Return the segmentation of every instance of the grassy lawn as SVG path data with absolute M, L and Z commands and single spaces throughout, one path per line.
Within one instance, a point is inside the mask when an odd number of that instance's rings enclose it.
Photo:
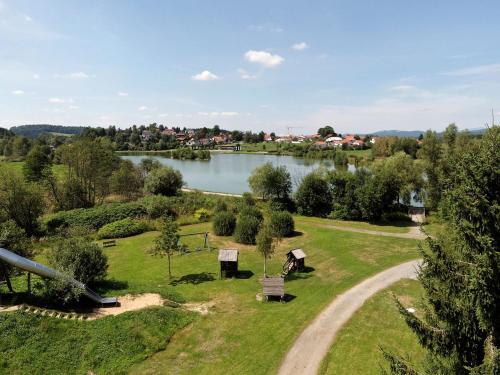
M 14 162 L 6 161 L 0 161 L 0 168 L 9 168 L 20 173 L 24 172 L 23 171 L 24 162 L 22 161 L 12 161 Z M 52 170 L 54 174 L 57 178 L 60 178 L 63 174 L 65 170 L 65 165 L 55 164 L 52 166 Z
M 329 219 L 324 219 L 313 217 L 295 217 L 299 221 L 310 223 L 316 223 L 322 225 L 330 225 L 342 227 L 349 227 L 358 229 L 362 229 L 378 231 L 392 233 L 408 233 L 413 225 L 412 222 L 406 221 L 377 222 L 373 223 L 362 221 L 333 220 Z
M 408 327 L 399 313 L 392 297 L 392 292 L 408 307 L 415 307 L 418 314 L 422 289 L 420 284 L 414 280 L 405 279 L 378 293 L 366 302 L 362 307 L 339 333 L 327 357 L 323 362 L 321 374 L 347 375 L 356 374 L 380 374 L 380 366 L 388 369 L 379 347 L 399 355 L 410 358 L 415 363 L 421 362 L 424 358 L 425 352 L 419 344 L 416 336 Z
M 133 364 L 166 347 L 170 339 L 174 333 L 191 322 L 195 318 L 194 313 L 189 313 L 182 310 L 163 307 L 157 307 L 104 318 L 92 321 L 76 321 L 37 316 L 29 313 L 0 313 L 0 350 L 2 354 L 0 358 L 0 373 L 5 374 L 111 374 L 124 373 Z
M 226 238 L 210 237 L 211 244 L 220 247 L 236 247 L 240 249 L 240 269 L 249 278 L 218 280 L 217 252 L 194 253 L 173 258 L 173 272 L 178 278 L 169 284 L 166 278 L 166 260 L 152 257 L 143 252 L 153 235 L 147 234 L 126 240 L 120 240 L 118 247 L 107 250 L 111 260 L 110 275 L 118 280 L 124 279 L 128 280 L 127 290 L 143 290 L 148 283 L 151 288 L 173 289 L 190 301 L 212 301 L 215 305 L 212 313 L 197 320 L 188 328 L 174 336 L 166 350 L 158 353 L 134 367 L 134 373 L 211 373 L 267 374 L 276 370 L 284 354 L 295 338 L 313 317 L 336 295 L 369 276 L 393 265 L 417 257 L 417 241 L 330 230 L 319 228 L 312 224 L 301 221 L 297 223 L 297 230 L 302 234 L 282 242 L 277 252 L 268 264 L 270 274 L 277 274 L 281 269 L 285 252 L 294 247 L 302 247 L 308 255 L 306 263 L 311 268 L 309 272 L 296 275 L 286 281 L 285 288 L 291 299 L 288 303 L 263 303 L 256 301 L 255 296 L 261 290 L 259 279 L 262 273 L 262 259 L 255 251 L 253 247 L 236 245 Z M 135 262 L 117 263 L 122 249 L 127 249 L 134 258 Z M 205 230 L 207 223 L 183 228 L 186 232 Z M 135 246 L 127 241 L 137 241 Z
M 436 236 L 444 227 L 442 220 L 440 219 L 438 215 L 434 213 L 426 217 L 426 222 L 423 227 L 424 231 L 428 233 L 428 234 L 432 236 Z
M 266 303 L 258 302 L 255 297 L 262 290 L 259 281 L 263 268 L 263 258 L 255 252 L 255 246 L 243 246 L 232 242 L 232 238 L 210 236 L 210 245 L 218 248 L 235 247 L 240 250 L 239 266 L 241 278 L 218 279 L 219 268 L 216 251 L 194 251 L 185 255 L 175 255 L 172 259 L 173 280 L 167 280 L 167 259 L 152 256 L 148 252 L 157 233 L 153 232 L 117 240 L 117 246 L 104 249 L 109 259 L 108 281 L 99 288 L 99 292 L 108 295 L 121 295 L 129 293 L 156 292 L 178 301 L 198 302 L 209 301 L 214 304 L 209 314 L 197 317 L 190 325 L 173 335 L 168 344 L 155 345 L 153 350 L 144 343 L 143 350 L 130 354 L 132 358 L 140 357 L 145 360 L 127 362 L 127 366 L 133 363 L 132 372 L 137 374 L 170 373 L 188 374 L 197 373 L 269 374 L 276 370 L 287 350 L 301 331 L 315 315 L 337 295 L 369 276 L 396 264 L 418 257 L 417 245 L 419 241 L 332 230 L 318 225 L 332 223 L 325 219 L 297 218 L 296 223 L 297 236 L 283 240 L 273 257 L 268 263 L 268 274 L 278 274 L 285 260 L 285 253 L 295 247 L 302 247 L 307 255 L 308 272 L 292 275 L 284 284 L 289 301 L 285 303 L 274 302 Z M 67 341 L 57 342 L 48 334 L 39 338 L 39 346 L 19 346 L 15 348 L 17 357 L 31 358 L 33 369 L 43 365 L 42 357 L 38 360 L 37 351 L 56 352 L 71 344 Z M 211 231 L 211 223 L 202 223 L 182 227 L 182 233 Z M 190 248 L 202 247 L 202 235 L 182 238 Z M 49 318 L 36 318 L 34 327 L 42 326 L 51 332 L 54 322 Z M 94 367 L 104 373 L 111 372 L 115 359 L 111 358 Z M 103 341 L 95 341 L 91 348 L 100 353 L 104 351 Z M 123 322 L 117 330 L 130 328 L 130 323 Z M 64 321 L 58 324 L 90 324 Z M 62 366 L 57 372 L 72 373 Z M 70 334 L 77 342 L 82 336 Z M 86 362 L 79 362 L 74 366 L 83 366 Z M 85 353 L 88 347 L 80 347 Z M 74 328 L 68 326 L 69 333 Z M 10 334 L 5 341 L 12 339 Z M 151 328 L 156 333 L 154 324 Z M 144 333 L 148 338 L 151 333 Z

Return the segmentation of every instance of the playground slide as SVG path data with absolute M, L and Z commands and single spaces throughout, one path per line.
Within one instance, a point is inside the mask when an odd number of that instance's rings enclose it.
M 0 249 L 0 261 L 3 261 L 13 266 L 40 276 L 53 279 L 62 276 L 60 272 L 18 255 L 1 247 Z M 104 298 L 95 293 L 84 284 L 76 280 L 71 278 L 70 282 L 74 285 L 83 290 L 83 294 L 94 302 L 104 305 L 117 305 L 117 298 L 115 297 Z

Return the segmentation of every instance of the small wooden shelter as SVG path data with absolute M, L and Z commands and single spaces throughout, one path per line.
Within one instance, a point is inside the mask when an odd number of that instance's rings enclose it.
M 298 271 L 300 272 L 304 270 L 305 266 L 305 259 L 306 255 L 302 249 L 294 249 L 287 253 L 287 261 L 285 265 L 286 266 L 287 266 L 289 272 Z
M 218 255 L 218 260 L 220 264 L 220 276 L 223 277 L 232 276 L 236 276 L 238 272 L 238 255 L 239 253 L 237 249 L 220 249 Z
M 284 290 L 284 279 L 280 275 L 275 277 L 264 277 L 262 280 L 263 290 L 263 294 L 266 298 L 267 301 L 270 296 L 279 297 L 282 301 L 285 295 Z

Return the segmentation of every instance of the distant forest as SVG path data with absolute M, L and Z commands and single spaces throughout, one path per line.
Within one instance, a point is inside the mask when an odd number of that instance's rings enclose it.
M 56 133 L 72 135 L 79 134 L 83 132 L 86 127 L 78 126 L 64 126 L 60 125 L 38 124 L 32 125 L 23 125 L 11 127 L 10 131 L 17 135 L 25 136 L 29 138 L 36 138 L 40 135 L 46 133 Z

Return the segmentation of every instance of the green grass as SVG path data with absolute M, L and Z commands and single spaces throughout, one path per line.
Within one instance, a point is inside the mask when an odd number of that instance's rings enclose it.
M 381 347 L 390 352 L 405 357 L 409 356 L 412 362 L 417 363 L 423 361 L 426 352 L 419 344 L 416 336 L 405 323 L 396 306 L 392 296 L 393 292 L 406 307 L 415 307 L 418 314 L 422 289 L 418 281 L 405 279 L 378 293 L 364 304 L 338 334 L 328 355 L 323 362 L 320 373 L 328 375 L 380 374 L 380 365 L 388 371 L 388 367 L 379 348 Z
M 333 220 L 329 219 L 324 219 L 312 217 L 297 217 L 297 220 L 306 222 L 311 223 L 316 223 L 322 225 L 330 225 L 342 227 L 349 227 L 358 229 L 379 231 L 383 232 L 394 233 L 408 233 L 413 225 L 413 223 L 409 221 L 400 221 L 382 222 L 382 221 L 373 223 L 362 221 Z
M 429 234 L 429 235 L 434 236 L 438 235 L 443 229 L 444 225 L 442 221 L 439 217 L 438 215 L 434 213 L 426 217 L 426 222 L 423 226 L 424 231 Z
M 8 168 L 14 171 L 21 173 L 23 173 L 23 169 L 24 163 L 23 161 L 0 161 L 0 168 Z M 52 166 L 52 170 L 56 178 L 58 178 L 58 179 L 62 177 L 66 169 L 67 168 L 63 165 L 59 164 L 55 164 Z
M 324 219 L 297 218 L 296 223 L 297 236 L 282 241 L 275 254 L 268 262 L 268 274 L 278 274 L 285 260 L 286 252 L 295 247 L 303 248 L 307 255 L 306 264 L 308 272 L 293 275 L 285 282 L 285 291 L 291 297 L 287 303 L 272 302 L 264 303 L 256 301 L 256 294 L 262 292 L 259 279 L 262 275 L 263 265 L 262 257 L 255 251 L 255 247 L 236 244 L 229 238 L 210 236 L 210 245 L 217 248 L 236 247 L 240 250 L 239 268 L 242 273 L 242 278 L 218 279 L 219 265 L 217 259 L 217 251 L 194 251 L 186 255 L 175 255 L 172 259 L 173 281 L 167 278 L 167 259 L 153 256 L 148 253 L 158 233 L 152 232 L 117 240 L 117 246 L 104 249 L 109 259 L 108 281 L 98 291 L 107 295 L 121 295 L 131 293 L 156 292 L 174 300 L 194 302 L 209 301 L 214 304 L 210 314 L 201 316 L 185 329 L 174 335 L 165 349 L 132 366 L 132 372 L 138 374 L 159 373 L 176 373 L 180 374 L 207 373 L 269 374 L 277 369 L 285 353 L 304 327 L 336 296 L 366 278 L 396 264 L 418 257 L 417 245 L 419 241 L 334 230 L 326 227 L 332 221 Z M 212 230 L 209 222 L 182 227 L 182 233 L 203 232 Z M 203 236 L 192 236 L 181 239 L 192 249 L 203 246 Z M 61 347 L 49 340 L 42 340 L 44 347 L 54 348 Z M 18 348 L 19 355 L 28 355 L 23 348 Z M 30 356 L 37 358 L 33 349 Z
M 376 236 L 324 229 L 311 224 L 299 221 L 296 228 L 302 235 L 284 241 L 273 258 L 268 263 L 269 274 L 277 274 L 281 269 L 285 254 L 290 248 L 302 247 L 307 254 L 306 265 L 311 267 L 310 272 L 294 275 L 285 284 L 286 291 L 292 298 L 288 303 L 264 303 L 256 301 L 255 295 L 262 290 L 258 279 L 262 274 L 263 261 L 253 247 L 237 245 L 226 239 L 211 237 L 212 245 L 238 247 L 240 251 L 240 269 L 253 276 L 247 279 L 217 280 L 218 268 L 216 253 L 206 252 L 173 257 L 173 272 L 178 278 L 173 287 L 188 300 L 202 301 L 209 300 L 215 303 L 214 312 L 198 320 L 188 329 L 175 336 L 166 350 L 135 366 L 133 373 L 141 374 L 157 373 L 160 368 L 162 373 L 209 373 L 268 374 L 276 370 L 283 356 L 296 337 L 307 324 L 332 298 L 367 277 L 391 266 L 417 257 L 417 241 Z M 129 277 L 129 289 L 142 289 L 146 283 L 169 288 L 166 278 L 166 260 L 154 260 L 142 254 L 142 249 L 122 243 L 119 246 L 124 246 L 134 253 L 137 264 L 110 268 L 110 274 L 117 278 Z M 120 252 L 120 247 L 109 250 L 110 260 Z M 194 231 L 207 228 L 206 223 L 190 227 Z M 143 249 L 147 242 L 149 234 L 140 236 Z
M 174 333 L 191 322 L 195 318 L 194 314 L 178 309 L 163 307 L 157 307 L 134 312 L 129 312 L 92 321 L 75 321 L 39 316 L 22 312 L 0 314 L 0 353 L 0 373 L 19 374 L 114 374 L 125 373 L 130 366 L 165 348 Z

